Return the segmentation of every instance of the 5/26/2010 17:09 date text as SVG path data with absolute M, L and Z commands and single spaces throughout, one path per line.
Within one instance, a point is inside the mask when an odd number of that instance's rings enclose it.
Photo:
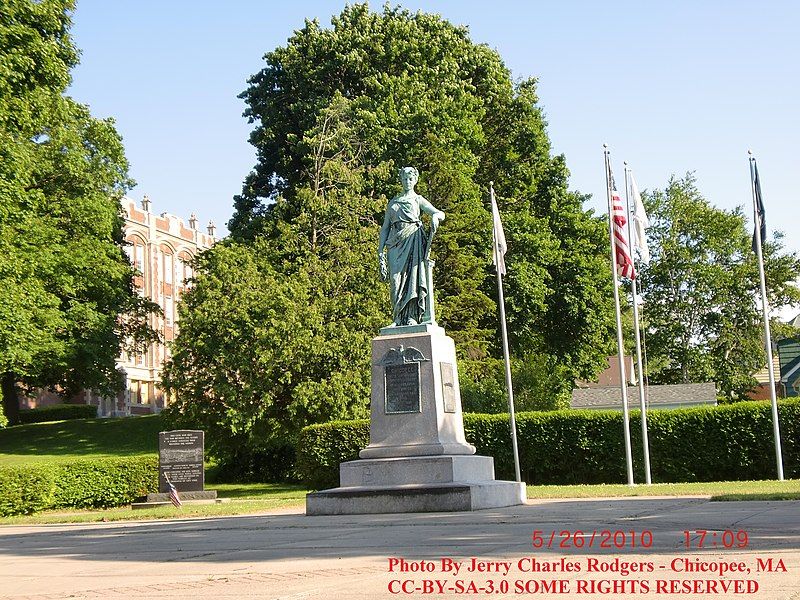
M 645 549 L 652 547 L 654 542 L 653 533 L 649 530 L 594 530 L 590 531 L 572 530 L 548 531 L 536 530 L 531 533 L 531 544 L 534 549 L 552 548 L 563 549 L 634 549 L 638 548 Z M 749 544 L 748 533 L 744 530 L 683 530 L 681 543 L 688 549 L 718 548 L 725 549 L 746 549 Z

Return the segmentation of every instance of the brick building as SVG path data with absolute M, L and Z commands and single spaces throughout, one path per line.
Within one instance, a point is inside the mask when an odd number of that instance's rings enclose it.
M 161 317 L 151 316 L 150 325 L 161 333 L 164 344 L 152 344 L 143 354 L 131 355 L 123 352 L 116 364 L 126 375 L 126 389 L 113 398 L 102 397 L 88 389 L 68 399 L 50 391 L 42 390 L 31 396 L 20 395 L 20 408 L 25 409 L 67 402 L 92 404 L 98 407 L 98 416 L 123 416 L 156 413 L 166 406 L 167 400 L 160 386 L 161 367 L 169 353 L 168 343 L 177 336 L 177 302 L 188 286 L 187 281 L 192 275 L 190 261 L 202 251 L 211 247 L 215 241 L 213 221 L 208 223 L 205 233 L 198 230 L 198 219 L 192 214 L 186 225 L 179 217 L 166 213 L 158 215 L 151 212 L 152 203 L 145 194 L 139 208 L 131 198 L 123 198 L 121 202 L 124 218 L 125 250 L 139 274 L 135 278 L 135 283 L 142 294 L 160 306 L 165 314 Z
M 125 197 L 121 202 L 125 219 L 125 239 L 128 244 L 125 249 L 132 263 L 139 273 L 134 280 L 142 295 L 159 305 L 164 313 L 162 317 L 151 316 L 151 326 L 160 332 L 165 343 L 151 345 L 143 354 L 131 355 L 124 351 L 116 363 L 126 376 L 126 389 L 114 398 L 103 398 L 86 391 L 84 401 L 98 406 L 98 416 L 118 416 L 159 412 L 168 401 L 160 387 L 161 366 L 169 356 L 169 344 L 177 334 L 177 303 L 187 287 L 187 282 L 192 276 L 191 260 L 202 251 L 211 247 L 215 240 L 213 222 L 209 222 L 206 232 L 198 230 L 198 220 L 193 214 L 185 224 L 181 218 L 167 213 L 155 214 L 151 211 L 152 203 L 145 194 L 138 208 L 134 200 Z

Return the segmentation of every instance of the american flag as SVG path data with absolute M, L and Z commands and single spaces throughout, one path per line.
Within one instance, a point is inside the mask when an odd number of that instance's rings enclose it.
M 614 178 L 609 164 L 609 178 L 611 190 L 613 224 L 617 270 L 619 275 L 632 280 L 636 278 L 636 273 L 630 250 L 627 232 L 627 212 L 617 190 Z
M 169 479 L 168 474 L 164 473 L 165 480 L 169 489 L 169 495 L 171 503 L 177 508 L 181 508 L 182 504 L 177 490 L 173 484 Z

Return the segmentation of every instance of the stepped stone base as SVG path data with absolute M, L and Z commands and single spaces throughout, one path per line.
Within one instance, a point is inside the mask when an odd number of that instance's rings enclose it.
M 448 455 L 460 454 L 461 455 L 473 455 L 475 451 L 474 447 L 465 443 L 447 443 L 433 442 L 435 443 L 406 444 L 391 446 L 393 445 L 369 446 L 361 450 L 359 456 L 366 459 L 375 458 L 385 458 L 415 456 Z
M 372 340 L 370 444 L 359 452 L 360 460 L 340 463 L 340 487 L 308 494 L 306 498 L 306 515 L 318 515 L 469 511 L 525 504 L 525 488 L 523 483 L 495 480 L 493 458 L 475 455 L 475 447 L 465 441 L 455 345 L 442 328 L 430 322 L 420 325 L 382 328 L 380 335 Z
M 308 494 L 306 498 L 306 515 L 317 515 L 469 511 L 525 504 L 525 488 L 523 483 L 494 480 L 493 458 L 471 455 L 427 456 L 350 461 L 340 465 L 341 487 Z

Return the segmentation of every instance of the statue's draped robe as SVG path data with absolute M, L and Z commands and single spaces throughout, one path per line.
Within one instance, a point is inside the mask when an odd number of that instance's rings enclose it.
M 424 318 L 429 291 L 428 272 L 425 254 L 428 240 L 420 218 L 420 196 L 416 195 L 410 198 L 398 197 L 393 199 L 387 208 L 387 217 L 389 221 L 389 233 L 386 244 L 388 251 L 389 280 L 395 323 L 399 325 L 407 324 L 411 318 L 416 323 L 420 323 Z

